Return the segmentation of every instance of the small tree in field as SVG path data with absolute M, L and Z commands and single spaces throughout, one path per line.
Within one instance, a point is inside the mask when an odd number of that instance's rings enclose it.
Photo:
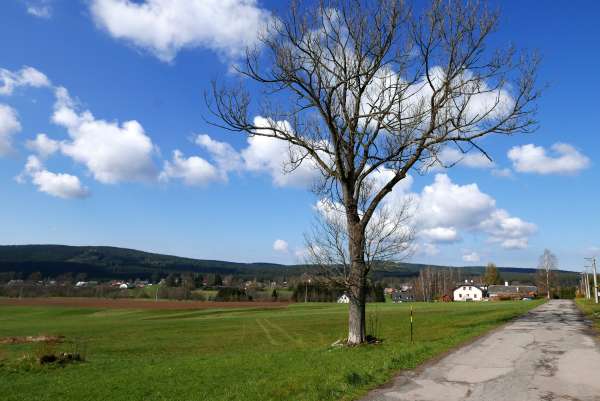
M 536 277 L 536 281 L 538 288 L 541 292 L 545 291 L 547 294 L 547 299 L 551 299 L 552 288 L 555 283 L 555 271 L 558 266 L 558 260 L 556 256 L 549 250 L 545 249 L 542 255 L 540 256 L 538 266 L 538 271 Z
M 502 277 L 501 277 L 495 264 L 493 263 L 489 263 L 486 267 L 483 279 L 483 283 L 488 286 L 493 285 L 502 284 Z
M 452 166 L 438 156 L 444 148 L 451 146 L 463 153 L 473 150 L 487 155 L 478 140 L 491 134 L 509 135 L 531 131 L 534 127 L 535 101 L 539 95 L 535 83 L 537 59 L 518 54 L 511 46 L 503 50 L 487 48 L 489 36 L 498 26 L 498 14 L 488 10 L 484 4 L 454 0 L 434 0 L 425 7 L 417 2 L 418 13 L 402 0 L 324 0 L 310 3 L 292 3 L 286 15 L 280 15 L 271 22 L 262 36 L 262 47 L 248 51 L 245 60 L 237 67 L 241 76 L 263 89 L 259 102 L 240 84 L 227 87 L 214 84 L 209 106 L 218 119 L 215 124 L 232 131 L 284 141 L 289 144 L 289 163 L 284 167 L 290 172 L 305 162 L 321 173 L 322 179 L 315 186 L 316 193 L 332 205 L 339 205 L 342 211 L 344 240 L 340 242 L 346 258 L 346 280 L 350 298 L 348 344 L 359 344 L 365 342 L 365 309 L 367 276 L 372 266 L 369 262 L 369 230 L 375 226 L 388 196 L 413 171 L 423 173 L 435 165 Z M 385 226 L 396 221 L 393 217 Z

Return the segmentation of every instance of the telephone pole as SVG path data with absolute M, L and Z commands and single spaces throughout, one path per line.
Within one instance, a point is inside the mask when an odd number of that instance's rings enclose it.
M 588 300 L 591 299 L 590 285 L 589 278 L 589 274 L 587 268 L 586 268 L 585 272 L 586 290 L 586 297 Z
M 598 290 L 597 275 L 596 260 L 595 256 L 591 258 L 587 258 L 585 259 L 591 261 L 591 266 L 593 277 L 593 286 L 594 300 L 597 305 L 599 303 Z M 589 280 L 588 282 L 588 288 L 589 286 Z

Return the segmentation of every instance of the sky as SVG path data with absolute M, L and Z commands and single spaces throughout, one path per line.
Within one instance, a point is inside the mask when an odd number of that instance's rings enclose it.
M 299 263 L 304 253 L 304 234 L 310 230 L 318 200 L 308 187 L 314 171 L 305 166 L 292 175 L 282 172 L 285 145 L 228 132 L 206 123 L 209 114 L 204 98 L 212 79 L 231 79 L 233 67 L 246 46 L 256 44 L 255 32 L 283 5 L 275 1 L 233 0 L 145 0 L 5 0 L 0 10 L 0 244 L 110 245 L 197 258 L 249 262 Z M 500 26 L 491 44 L 536 50 L 543 56 L 538 78 L 545 88 L 538 106 L 539 129 L 530 134 L 485 139 L 493 164 L 476 155 L 465 157 L 457 166 L 423 175 L 413 174 L 398 189 L 418 200 L 417 237 L 411 262 L 451 265 L 480 265 L 491 261 L 501 266 L 534 267 L 545 247 L 557 254 L 561 269 L 580 270 L 586 256 L 600 255 L 600 215 L 598 211 L 600 143 L 597 123 L 600 61 L 600 28 L 597 23 L 600 4 L 594 1 L 556 1 L 550 2 L 510 1 L 493 3 L 503 11 Z

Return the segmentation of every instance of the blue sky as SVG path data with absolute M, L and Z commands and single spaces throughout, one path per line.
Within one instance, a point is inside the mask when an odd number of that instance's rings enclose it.
M 302 177 L 285 177 L 277 168 L 277 150 L 205 124 L 208 113 L 202 96 L 213 78 L 227 78 L 241 47 L 253 39 L 244 35 L 279 3 L 263 1 L 206 2 L 209 6 L 194 6 L 194 1 L 178 3 L 183 13 L 204 21 L 196 26 L 169 26 L 155 29 L 135 28 L 144 16 L 120 7 L 116 0 L 7 0 L 0 7 L 0 72 L 0 244 L 53 243 L 80 245 L 112 245 L 207 259 L 295 263 L 303 247 L 303 235 L 310 227 L 315 200 Z M 550 84 L 539 103 L 539 130 L 532 134 L 487 139 L 484 143 L 494 159 L 494 166 L 482 165 L 480 158 L 448 170 L 415 177 L 409 190 L 426 204 L 441 208 L 455 219 L 428 225 L 435 235 L 421 237 L 413 262 L 460 265 L 494 263 L 532 268 L 545 247 L 555 251 L 563 268 L 579 269 L 585 257 L 600 251 L 598 196 L 600 141 L 594 121 L 599 106 L 595 95 L 600 92 L 600 32 L 596 18 L 600 10 L 598 2 L 527 2 L 500 2 L 504 17 L 492 40 L 502 47 L 512 41 L 520 48 L 537 49 L 543 57 L 539 81 Z M 495 234 L 478 223 L 497 217 L 505 229 Z M 442 240 L 449 227 L 454 230 L 451 242 Z M 222 153 L 235 162 L 220 163 Z M 456 203 L 450 193 L 466 200 Z

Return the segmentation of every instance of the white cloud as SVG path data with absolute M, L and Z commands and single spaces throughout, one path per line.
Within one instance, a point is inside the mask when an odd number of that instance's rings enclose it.
M 481 228 L 490 235 L 490 241 L 499 243 L 504 249 L 525 249 L 528 245 L 528 238 L 537 231 L 537 227 L 532 223 L 526 222 L 519 218 L 510 216 L 506 210 L 498 209 L 491 213 L 489 217 L 481 223 Z
M 46 158 L 56 152 L 60 149 L 60 143 L 57 141 L 50 138 L 44 133 L 39 133 L 34 140 L 28 140 L 26 143 L 26 147 L 30 150 L 36 153 L 41 157 Z
M 462 258 L 464 262 L 475 263 L 480 261 L 480 257 L 478 253 L 474 252 L 470 252 L 463 254 Z
M 0 95 L 11 95 L 16 88 L 24 86 L 37 87 L 35 88 L 45 87 L 49 87 L 51 84 L 45 74 L 32 67 L 24 66 L 21 70 L 14 72 L 0 68 Z
M 472 151 L 467 153 L 463 153 L 456 148 L 446 147 L 439 153 L 438 158 L 444 166 L 448 166 L 459 165 L 474 168 L 492 168 L 496 165 L 486 157 L 483 153 L 476 151 Z
M 198 156 L 184 157 L 181 151 L 177 150 L 173 152 L 173 160 L 165 162 L 161 173 L 159 179 L 166 182 L 173 178 L 182 179 L 186 185 L 193 186 L 203 186 L 213 182 L 219 181 L 226 182 L 228 179 L 228 173 L 242 169 L 243 165 L 241 156 L 232 146 L 227 143 L 218 141 L 205 134 L 200 134 L 194 139 L 194 143 L 198 145 L 207 151 L 214 163 L 212 163 L 203 158 Z
M 179 150 L 173 152 L 173 161 L 165 161 L 163 170 L 160 175 L 159 179 L 166 182 L 174 178 L 182 179 L 185 184 L 189 186 L 203 186 L 209 183 L 224 180 L 223 176 L 213 165 L 201 157 L 195 156 L 185 158 Z
M 38 191 L 46 193 L 50 195 L 64 199 L 84 198 L 89 196 L 89 191 L 81 183 L 78 177 L 69 174 L 55 173 L 46 170 L 40 160 L 35 156 L 29 156 L 23 173 L 16 180 L 20 182 L 24 182 L 26 176 L 30 177 L 32 182 L 38 189 Z
M 423 228 L 419 234 L 431 242 L 451 242 L 459 239 L 458 230 L 465 230 L 471 232 L 482 232 L 488 235 L 489 241 L 500 244 L 504 249 L 518 249 L 527 248 L 528 238 L 536 232 L 537 228 L 534 224 L 512 216 L 506 210 L 497 208 L 495 199 L 481 191 L 476 184 L 460 185 L 454 184 L 446 174 L 437 174 L 433 184 L 425 187 L 419 196 L 419 205 L 417 221 Z
M 495 207 L 495 200 L 490 196 L 480 191 L 477 184 L 460 185 L 453 183 L 446 174 L 437 174 L 432 184 L 424 187 L 420 195 L 419 204 L 418 221 L 427 228 L 439 227 L 474 228 L 482 221 L 491 214 Z
M 52 15 L 52 11 L 51 0 L 29 0 L 26 2 L 27 8 L 27 12 L 31 15 L 40 18 L 49 19 Z
M 292 171 L 289 171 L 290 152 L 297 152 L 299 150 L 291 149 L 288 143 L 282 140 L 261 136 L 252 136 L 248 138 L 248 147 L 242 150 L 241 155 L 244 162 L 244 168 L 249 171 L 262 172 L 266 172 L 270 174 L 275 185 L 281 187 L 300 187 L 305 188 L 310 187 L 321 174 L 314 160 L 310 158 L 306 158 L 301 165 L 296 168 Z M 254 124 L 258 126 L 270 126 L 268 120 L 262 117 L 255 117 Z M 286 121 L 281 121 L 276 123 L 283 129 L 292 132 L 290 124 Z
M 420 232 L 420 235 L 426 239 L 432 242 L 442 242 L 449 243 L 459 241 L 460 237 L 457 230 L 452 227 L 435 227 L 433 228 L 425 229 Z
M 208 135 L 204 134 L 200 134 L 195 138 L 195 143 L 208 151 L 214 161 L 221 171 L 225 173 L 230 171 L 239 170 L 242 166 L 242 159 L 240 155 L 232 146 L 225 142 L 221 142 L 213 139 Z
M 181 49 L 198 47 L 210 49 L 228 57 L 234 58 L 242 55 L 245 48 L 256 44 L 259 33 L 263 26 L 272 17 L 268 11 L 259 7 L 256 0 L 148 0 L 144 1 L 116 0 L 92 0 L 90 4 L 91 13 L 97 25 L 107 31 L 113 38 L 123 40 L 150 52 L 163 61 L 169 62 L 173 60 Z
M 497 208 L 495 199 L 480 190 L 477 184 L 457 185 L 445 174 L 437 174 L 432 184 L 425 186 L 420 193 L 410 193 L 410 187 L 404 187 L 400 193 L 385 201 L 387 206 L 399 207 L 409 198 L 413 200 L 416 206 L 413 218 L 418 239 L 421 243 L 417 247 L 417 253 L 426 253 L 426 247 L 432 248 L 435 244 L 456 242 L 460 241 L 463 233 L 483 234 L 487 236 L 489 242 L 498 244 L 505 249 L 521 249 L 527 247 L 529 237 L 535 233 L 537 228 L 534 224 L 510 215 L 506 210 Z
M 12 136 L 21 131 L 21 125 L 18 118 L 17 112 L 9 106 L 4 104 L 0 104 L 0 156 L 6 155 L 12 151 Z
M 62 153 L 85 165 L 91 173 L 95 179 L 103 183 L 111 184 L 126 181 L 144 181 L 156 179 L 156 170 L 153 160 L 154 146 L 151 140 L 146 134 L 141 124 L 134 120 L 120 124 L 97 119 L 88 111 L 78 112 L 74 102 L 64 87 L 56 88 L 56 101 L 52 118 L 53 122 L 67 129 L 72 140 L 61 142 L 61 149 Z
M 550 148 L 553 154 L 549 155 L 545 148 L 531 144 L 520 146 L 516 146 L 510 149 L 508 153 L 508 157 L 513 163 L 514 169 L 519 172 L 543 174 L 575 174 L 590 166 L 590 159 L 581 153 L 571 145 L 563 143 L 556 143 Z
M 277 252 L 286 253 L 288 253 L 289 249 L 288 243 L 285 241 L 281 239 L 278 239 L 274 241 L 273 246 L 273 250 Z

